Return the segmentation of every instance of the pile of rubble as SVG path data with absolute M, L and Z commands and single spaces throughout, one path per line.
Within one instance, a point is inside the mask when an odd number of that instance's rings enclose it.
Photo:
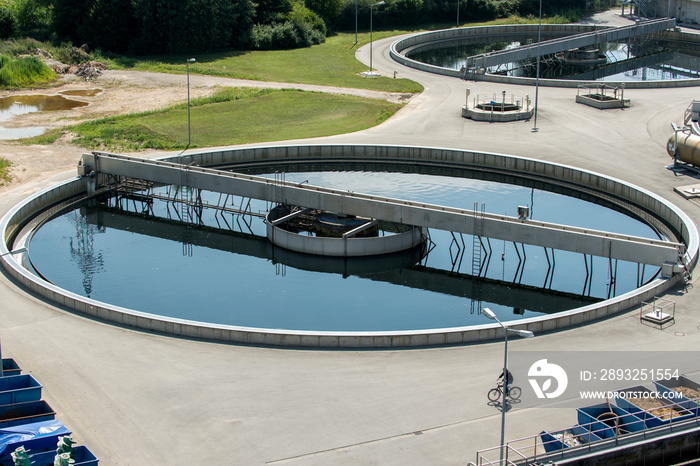
M 82 78 L 86 81 L 92 80 L 100 76 L 103 70 L 108 68 L 107 64 L 101 62 L 89 61 L 89 55 L 87 52 L 87 46 L 84 45 L 78 48 L 72 47 L 70 54 L 70 60 L 75 64 L 65 64 L 55 59 L 48 51 L 38 48 L 32 51 L 31 55 L 39 58 L 46 63 L 46 65 L 57 73 L 62 75 L 69 74 L 74 74 Z

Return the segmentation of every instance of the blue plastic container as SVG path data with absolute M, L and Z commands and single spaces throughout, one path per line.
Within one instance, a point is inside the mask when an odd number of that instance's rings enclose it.
M 18 447 L 23 446 L 28 450 L 34 452 L 55 451 L 58 443 L 58 437 L 63 436 L 70 435 L 71 431 L 66 428 L 59 420 L 51 420 L 0 429 L 0 466 L 14 466 L 11 455 Z
M 13 376 L 21 374 L 21 369 L 13 359 L 9 358 L 7 359 L 2 359 L 3 377 Z
M 557 431 L 551 432 L 544 431 L 539 434 L 546 452 L 549 453 L 563 450 L 571 447 L 554 436 L 555 434 L 564 433 L 570 434 L 577 438 L 582 445 L 601 440 L 601 438 L 583 427 L 579 425 L 575 425 L 574 427 L 563 431 Z
M 653 381 L 658 391 L 662 393 L 673 392 L 681 396 L 676 396 L 675 401 L 678 405 L 691 412 L 695 416 L 700 415 L 700 399 L 690 399 L 686 396 L 682 396 L 681 392 L 676 390 L 679 387 L 684 387 L 695 390 L 700 394 L 700 384 L 684 376 L 681 376 L 677 379 Z
M 26 424 L 55 419 L 55 413 L 45 401 L 35 401 L 23 403 L 6 405 L 0 406 L 0 428 Z
M 87 447 L 81 445 L 74 448 L 72 457 L 75 461 L 72 466 L 97 466 L 99 461 L 95 456 Z M 53 451 L 49 451 L 32 454 L 32 451 L 28 452 L 32 466 L 53 466 L 56 454 L 54 445 Z
M 41 398 L 42 387 L 30 374 L 0 378 L 0 405 L 14 404 L 32 401 L 39 401 Z
M 614 405 L 610 406 L 606 403 L 605 403 L 577 409 L 578 424 L 590 431 L 602 439 L 613 438 L 624 433 L 637 432 L 645 429 L 645 424 L 636 416 Z
M 643 386 L 637 386 L 622 390 L 618 390 L 617 393 L 630 395 L 622 397 L 616 397 L 616 403 L 619 407 L 643 420 L 646 426 L 650 428 L 657 427 L 663 425 L 688 419 L 694 417 L 693 413 L 679 406 L 673 407 L 673 404 L 667 402 L 663 399 L 655 397 L 664 407 L 671 407 L 676 410 L 678 415 L 674 417 L 663 418 L 655 413 L 659 414 L 659 410 L 646 410 L 635 404 L 635 399 L 630 394 L 637 393 L 642 395 L 645 394 L 650 398 L 655 392 Z

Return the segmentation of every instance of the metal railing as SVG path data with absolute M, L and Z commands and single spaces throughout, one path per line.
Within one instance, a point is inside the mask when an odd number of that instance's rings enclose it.
M 518 107 L 518 110 L 522 110 L 523 106 L 527 106 L 526 110 L 529 110 L 530 101 L 529 96 L 524 97 L 513 94 L 507 94 L 503 92 L 501 93 L 494 93 L 490 95 L 484 94 L 475 95 L 473 99 L 473 108 L 480 108 L 487 111 L 494 109 L 497 111 L 504 111 L 505 107 Z
M 501 466 L 512 465 L 527 465 L 593 453 L 601 453 L 640 441 L 651 440 L 673 433 L 700 429 L 700 398 L 693 398 L 675 403 L 668 402 L 659 407 L 620 414 L 615 414 L 611 406 L 610 411 L 599 415 L 591 422 L 553 431 L 544 431 L 538 434 L 508 441 L 505 450 L 504 460 L 490 458 L 500 455 L 501 446 L 478 450 L 475 465 Z M 661 417 L 660 410 L 670 409 L 682 419 L 675 421 L 671 418 L 666 420 Z M 632 423 L 642 424 L 642 428 L 637 427 L 637 431 L 630 431 L 624 428 Z M 566 441 L 567 435 L 577 439 L 578 445 Z M 661 424 L 653 427 L 646 427 L 651 419 Z M 603 420 L 599 420 L 606 413 L 614 413 Z M 613 437 L 605 432 L 612 431 Z M 617 411 L 625 411 L 617 406 Z M 580 433 L 572 434 L 575 429 Z M 607 435 L 603 439 L 600 435 Z
M 624 86 L 620 87 L 604 85 L 577 85 L 577 95 L 581 95 L 582 90 L 584 92 L 583 96 L 590 94 L 597 94 L 603 96 L 608 96 L 615 99 L 618 99 L 618 90 L 620 93 L 620 99 L 624 99 Z

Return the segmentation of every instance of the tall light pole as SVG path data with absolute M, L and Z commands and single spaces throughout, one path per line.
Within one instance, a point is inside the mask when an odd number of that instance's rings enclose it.
M 459 14 L 460 4 L 460 0 L 457 0 L 457 24 L 456 26 L 458 29 L 459 25 Z
M 359 44 L 358 43 L 358 4 L 357 0 L 355 0 L 355 45 Z
M 188 147 L 191 143 L 191 129 L 190 108 L 190 87 L 189 68 L 189 64 L 195 62 L 195 58 L 190 58 L 186 60 L 187 68 L 187 98 L 188 120 Z
M 383 5 L 385 4 L 385 1 L 381 1 L 377 3 L 375 3 L 370 5 L 370 62 L 369 73 L 371 76 L 372 72 L 372 59 L 373 51 L 372 46 L 373 42 L 372 35 L 372 23 L 373 11 L 373 7 Z
M 488 308 L 484 308 L 481 313 L 488 318 L 497 321 L 500 326 L 504 329 L 505 344 L 503 374 L 503 384 L 501 409 L 502 413 L 501 420 L 500 445 L 500 460 L 499 465 L 503 465 L 505 456 L 505 417 L 507 409 L 507 400 L 506 396 L 508 392 L 508 372 L 507 368 L 508 346 L 508 332 L 511 332 L 523 338 L 531 338 L 534 336 L 533 332 L 526 330 L 520 330 L 508 328 L 496 317 L 495 313 Z
M 539 5 L 539 17 L 538 34 L 537 57 L 536 80 L 536 93 L 535 98 L 534 121 L 533 132 L 538 131 L 537 124 L 538 100 L 539 83 L 540 71 L 540 52 L 541 32 L 542 10 L 542 0 L 540 0 Z

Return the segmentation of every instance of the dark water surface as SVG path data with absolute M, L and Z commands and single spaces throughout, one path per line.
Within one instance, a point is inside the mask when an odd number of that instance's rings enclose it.
M 243 326 L 301 330 L 378 331 L 457 327 L 490 322 L 478 312 L 488 306 L 503 320 L 513 320 L 573 308 L 635 289 L 640 280 L 649 280 L 656 271 L 647 266 L 641 278 L 637 264 L 612 263 L 617 281 L 611 282 L 611 265 L 606 259 L 594 258 L 592 276 L 582 255 L 545 249 L 493 240 L 483 246 L 492 254 L 482 253 L 482 262 L 475 269 L 481 280 L 472 278 L 472 236 L 454 237 L 448 232 L 429 230 L 434 247 L 424 259 L 410 253 L 351 260 L 321 258 L 290 253 L 267 243 L 263 219 L 204 209 L 200 219 L 178 204 L 155 200 L 151 209 L 139 201 L 122 201 L 119 209 L 113 200 L 93 207 L 84 206 L 47 222 L 33 237 L 29 249 L 32 263 L 48 280 L 67 290 L 105 302 L 150 313 L 191 320 Z M 624 214 L 587 201 L 534 188 L 483 180 L 419 174 L 329 171 L 286 173 L 285 180 L 410 200 L 470 209 L 484 202 L 486 212 L 515 215 L 518 205 L 530 206 L 533 219 L 652 238 L 658 237 L 649 226 Z M 270 207 L 265 201 L 251 201 L 251 212 L 265 212 Z M 220 194 L 203 193 L 205 202 L 222 204 Z M 231 199 L 227 206 L 246 206 L 247 200 Z M 175 191 L 173 187 L 159 188 L 161 194 Z M 201 225 L 182 224 L 180 217 Z

